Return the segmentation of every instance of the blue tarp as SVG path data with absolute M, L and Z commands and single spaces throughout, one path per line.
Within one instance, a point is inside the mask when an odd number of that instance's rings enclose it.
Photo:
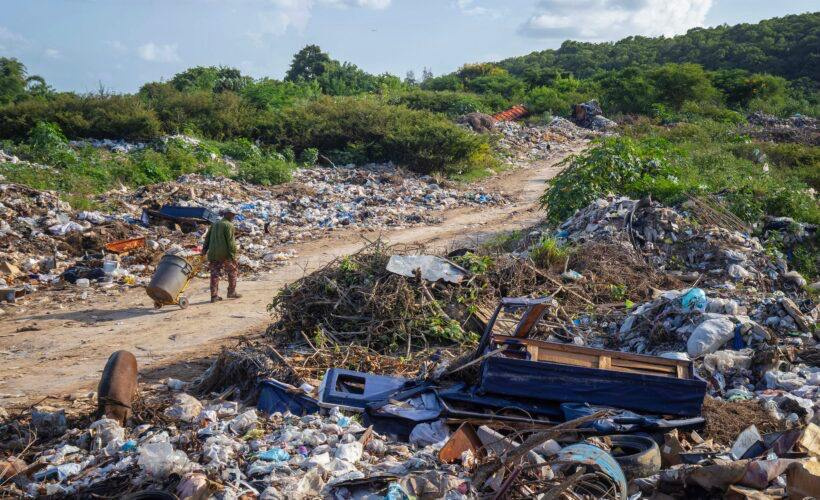
M 165 217 L 172 218 L 197 219 L 213 223 L 220 221 L 220 216 L 203 207 L 187 207 L 171 205 L 164 205 L 158 212 Z
M 277 412 L 284 413 L 289 412 L 295 415 L 303 416 L 304 415 L 318 412 L 320 408 L 316 400 L 296 391 L 292 386 L 275 380 L 266 380 L 259 383 L 260 393 L 257 405 L 257 409 L 265 413 L 270 414 Z
M 519 397 L 544 401 L 570 402 L 609 406 L 640 412 L 646 412 L 663 415 L 696 416 L 700 415 L 707 384 L 701 380 L 648 375 L 565 365 L 548 362 L 538 362 L 498 357 L 490 357 L 483 363 L 478 394 L 492 394 L 511 397 Z

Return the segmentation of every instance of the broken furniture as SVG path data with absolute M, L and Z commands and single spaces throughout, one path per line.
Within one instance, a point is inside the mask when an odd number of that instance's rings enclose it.
M 526 398 L 532 401 L 583 403 L 608 406 L 663 415 L 699 416 L 706 390 L 706 382 L 697 377 L 692 362 L 543 341 L 526 338 L 546 311 L 548 299 L 504 298 L 488 323 L 475 357 L 505 347 L 498 355 L 488 357 L 482 364 L 477 394 L 497 395 L 512 398 Z M 497 335 L 492 332 L 501 309 L 522 311 L 521 319 L 510 335 Z

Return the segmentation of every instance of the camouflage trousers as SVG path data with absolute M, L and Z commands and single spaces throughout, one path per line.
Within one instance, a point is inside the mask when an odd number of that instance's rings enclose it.
M 222 261 L 209 261 L 210 277 L 210 289 L 211 297 L 218 297 L 219 279 L 223 272 L 227 275 L 228 285 L 228 296 L 233 295 L 236 291 L 238 265 L 236 260 L 226 260 Z

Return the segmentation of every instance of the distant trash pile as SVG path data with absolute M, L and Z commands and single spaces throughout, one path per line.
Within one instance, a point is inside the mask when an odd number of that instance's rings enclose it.
M 53 287 L 63 283 L 98 284 L 106 288 L 116 284 L 145 285 L 163 253 L 191 255 L 196 253 L 209 224 L 219 219 L 222 210 L 231 209 L 239 214 L 235 221 L 240 252 L 239 264 L 244 272 L 255 272 L 284 263 L 297 255 L 288 245 L 321 237 L 329 231 L 349 227 L 378 230 L 439 222 L 438 210 L 464 206 L 492 206 L 507 203 L 505 194 L 440 185 L 433 178 L 400 171 L 391 164 L 373 165 L 362 167 L 319 167 L 297 170 L 291 183 L 269 188 L 252 185 L 225 178 L 185 175 L 174 181 L 142 187 L 133 191 L 113 191 L 99 197 L 99 202 L 113 208 L 109 211 L 77 211 L 52 192 L 43 192 L 13 184 L 0 184 L 0 260 L 7 269 L 0 271 L 0 289 L 16 298 L 44 287 Z M 120 245 L 132 240 L 139 242 L 126 250 Z M 94 287 L 83 292 L 93 293 Z

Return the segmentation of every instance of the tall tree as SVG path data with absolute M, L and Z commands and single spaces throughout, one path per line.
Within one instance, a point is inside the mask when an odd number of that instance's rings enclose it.
M 316 45 L 308 45 L 295 54 L 290 67 L 285 77 L 285 81 L 301 81 L 299 80 L 311 81 L 322 75 L 325 71 L 328 64 L 331 63 L 331 58 Z

